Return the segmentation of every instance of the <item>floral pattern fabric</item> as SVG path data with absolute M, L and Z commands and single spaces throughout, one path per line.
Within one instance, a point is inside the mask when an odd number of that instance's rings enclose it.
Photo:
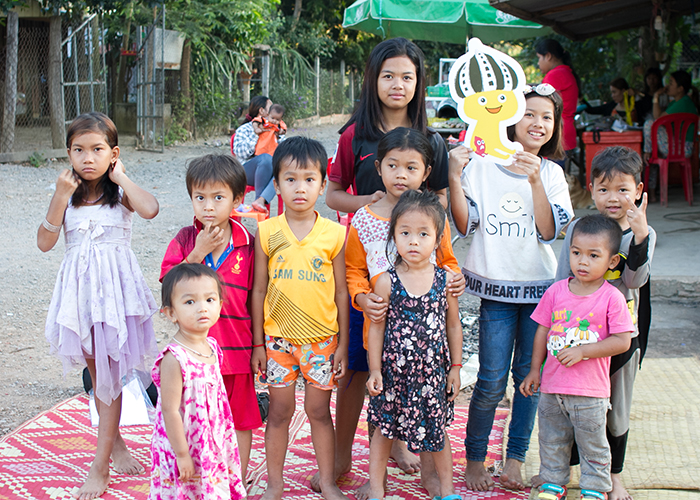
M 217 363 L 211 364 L 202 363 L 192 358 L 183 347 L 171 343 L 159 356 L 152 371 L 152 378 L 161 393 L 160 363 L 166 352 L 170 351 L 180 364 L 183 381 L 183 392 L 180 407 L 190 454 L 194 462 L 195 472 L 194 478 L 184 483 L 179 480 L 175 454 L 168 439 L 159 398 L 156 408 L 156 418 L 151 444 L 152 464 L 149 500 L 222 500 L 246 498 L 245 485 L 241 478 L 240 458 L 233 420 L 220 369 L 223 354 L 215 340 L 207 338 L 216 354 Z
M 382 359 L 383 392 L 370 398 L 368 419 L 386 438 L 404 440 L 411 452 L 436 452 L 443 449 L 445 441 L 445 428 L 452 422 L 454 415 L 453 403 L 447 400 L 446 385 L 450 359 L 446 333 L 446 317 L 447 301 L 445 292 L 446 280 L 446 271 L 436 267 L 432 286 L 428 293 L 419 297 L 414 297 L 407 292 L 393 268 L 388 271 L 392 284 L 386 322 Z

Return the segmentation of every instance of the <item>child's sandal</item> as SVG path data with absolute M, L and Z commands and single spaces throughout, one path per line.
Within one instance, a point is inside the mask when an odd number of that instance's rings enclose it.
M 560 486 L 555 484 L 549 483 L 543 483 L 539 488 L 539 492 L 537 498 L 539 500 L 560 500 L 565 499 L 567 494 L 567 490 L 566 486 Z
M 582 489 L 580 498 L 583 500 L 608 500 L 608 496 L 607 493 L 602 493 L 594 490 L 590 490 Z
M 445 497 L 442 497 L 442 500 L 462 500 L 462 499 L 461 495 L 457 494 L 453 494 Z M 435 497 L 438 498 L 440 497 Z

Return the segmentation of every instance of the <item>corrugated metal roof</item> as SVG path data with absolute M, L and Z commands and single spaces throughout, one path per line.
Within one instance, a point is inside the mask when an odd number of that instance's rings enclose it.
M 700 9 L 700 1 L 688 0 L 488 0 L 493 7 L 517 17 L 551 27 L 557 32 L 573 40 L 582 40 L 600 35 L 646 25 L 653 26 L 654 17 L 658 14 L 665 16 L 669 13 L 686 15 L 693 13 L 695 7 Z

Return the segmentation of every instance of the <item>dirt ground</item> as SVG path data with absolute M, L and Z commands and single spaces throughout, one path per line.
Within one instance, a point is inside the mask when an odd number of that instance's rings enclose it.
M 0 239 L 0 436 L 9 432 L 28 419 L 65 399 L 82 391 L 81 370 L 70 370 L 64 378 L 60 361 L 51 355 L 44 334 L 44 325 L 57 273 L 64 251 L 62 238 L 53 250 L 44 254 L 36 247 L 36 231 L 46 213 L 58 173 L 69 165 L 64 161 L 49 161 L 44 167 L 36 168 L 26 165 L 0 164 L 0 216 L 5 236 Z M 132 147 L 122 147 L 122 157 L 128 174 L 136 183 L 155 194 L 160 203 L 160 214 L 150 222 L 134 217 L 132 246 L 148 283 L 160 304 L 158 276 L 162 257 L 168 244 L 180 228 L 192 222 L 192 211 L 184 180 L 187 159 L 208 153 L 225 153 L 229 152 L 228 137 L 219 138 L 167 148 L 164 154 L 137 151 Z M 659 356 L 697 355 L 700 351 L 700 334 L 697 328 L 700 318 L 699 308 L 680 304 L 654 303 L 654 333 L 648 355 Z M 330 156 L 336 147 L 338 124 L 289 130 L 291 135 L 304 135 L 320 140 Z M 158 342 L 174 332 L 172 325 L 156 314 L 154 321 Z M 461 302 L 462 309 L 471 315 L 476 312 L 478 300 L 466 295 Z M 334 219 L 336 214 L 320 202 L 317 207 L 323 216 Z M 464 404 L 468 399 L 468 392 L 460 396 L 458 403 Z M 246 221 L 252 231 L 255 224 Z

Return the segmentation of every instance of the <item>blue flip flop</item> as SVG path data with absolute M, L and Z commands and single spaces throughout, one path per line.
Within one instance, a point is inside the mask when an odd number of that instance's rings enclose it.
M 442 497 L 442 500 L 462 500 L 462 499 L 461 495 L 457 494 L 453 494 L 445 497 Z

